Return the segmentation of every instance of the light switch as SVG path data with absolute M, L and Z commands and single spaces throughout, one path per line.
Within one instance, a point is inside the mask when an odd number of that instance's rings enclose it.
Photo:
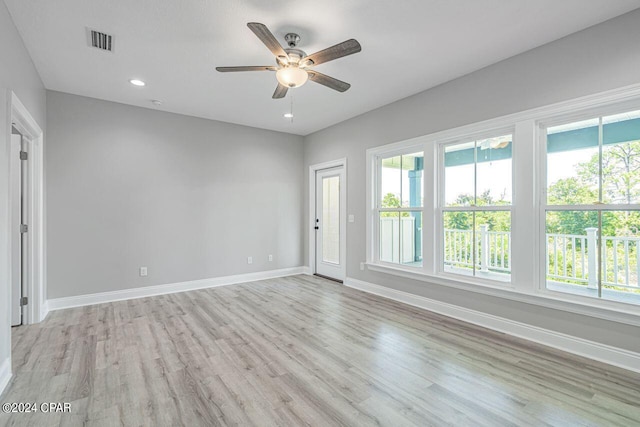
M 348 222 L 350 223 L 354 223 L 355 221 L 355 216 L 353 214 L 349 214 L 348 217 Z

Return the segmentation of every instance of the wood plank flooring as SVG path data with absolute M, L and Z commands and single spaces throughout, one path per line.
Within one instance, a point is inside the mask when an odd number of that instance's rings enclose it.
M 0 402 L 71 402 L 70 414 L 0 414 L 0 425 L 65 426 L 215 426 L 219 425 L 264 426 L 337 425 L 360 426 L 424 426 L 437 425 L 474 426 L 579 425 L 640 426 L 640 375 L 568 354 L 371 295 L 320 278 L 298 276 L 51 312 L 42 324 L 13 329 L 14 380 Z

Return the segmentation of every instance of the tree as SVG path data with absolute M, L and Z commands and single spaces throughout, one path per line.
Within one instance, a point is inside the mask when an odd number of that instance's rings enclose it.
M 570 205 L 577 205 L 592 204 L 598 200 L 598 191 L 591 188 L 589 184 L 575 177 L 569 177 L 571 178 L 561 179 L 549 187 L 547 194 L 549 204 Z M 553 212 L 548 212 L 546 220 L 547 228 L 547 233 L 566 234 L 585 235 L 585 229 L 589 227 L 597 227 L 598 222 L 596 212 L 580 211 L 555 211 Z
M 603 147 L 602 155 L 603 203 L 620 203 L 625 204 L 636 203 L 640 198 L 640 141 L 631 141 L 623 143 L 614 144 Z M 589 161 L 577 165 L 578 175 L 585 184 L 597 187 L 599 182 L 599 155 L 595 153 Z
M 401 205 L 400 201 L 398 197 L 392 193 L 387 193 L 383 198 L 382 203 L 382 207 L 385 208 L 399 208 Z
M 400 200 L 397 196 L 392 193 L 388 193 L 382 198 L 381 208 L 400 208 L 401 204 Z M 397 217 L 397 213 L 393 212 L 383 212 L 379 215 L 382 217 Z M 406 212 L 402 212 L 401 215 L 403 217 L 408 217 L 410 213 Z
M 490 231 L 510 231 L 511 227 L 511 223 L 510 212 L 502 211 L 475 211 L 475 223 L 477 228 L 481 225 L 487 224 Z M 444 225 L 446 229 L 469 230 L 473 228 L 474 211 L 451 211 L 444 214 Z M 478 206 L 504 206 L 510 203 L 504 200 L 504 195 L 501 195 L 500 200 L 494 200 L 490 193 L 490 189 L 478 195 L 474 202 Z M 459 194 L 452 206 L 469 206 L 473 204 L 474 200 L 473 195 L 465 194 Z
M 614 204 L 638 203 L 640 199 L 640 140 L 605 146 L 602 151 L 602 202 Z M 548 188 L 548 200 L 550 204 L 571 205 L 580 205 L 598 203 L 599 196 L 598 191 L 600 179 L 599 154 L 595 154 L 586 162 L 576 165 L 577 176 L 559 180 Z M 547 232 L 554 233 L 585 235 L 585 228 L 598 226 L 597 216 L 596 212 L 574 211 L 556 211 L 547 214 Z M 602 231 L 605 236 L 622 235 L 636 235 L 640 233 L 640 213 L 627 211 L 604 211 L 602 217 Z

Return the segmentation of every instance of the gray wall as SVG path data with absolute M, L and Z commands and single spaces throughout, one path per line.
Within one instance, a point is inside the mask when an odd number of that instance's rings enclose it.
M 8 212 L 9 197 L 8 193 L 9 167 L 9 138 L 10 130 L 7 126 L 9 114 L 7 110 L 7 91 L 12 89 L 44 131 L 45 125 L 45 102 L 46 92 L 38 74 L 11 18 L 4 2 L 0 1 L 0 178 L 0 366 L 9 358 L 10 352 L 9 261 L 9 233 Z
M 302 183 L 303 137 L 162 112 L 50 91 L 47 95 L 47 121 L 46 172 L 48 243 L 48 299 L 298 266 L 302 266 Z M 139 266 L 148 266 L 149 276 L 139 277 Z M 253 256 L 253 265 L 247 265 L 247 256 Z M 274 262 L 268 262 L 268 254 L 273 254 Z
M 365 149 L 471 123 L 640 82 L 640 9 L 514 57 L 440 86 L 370 112 L 305 137 L 305 171 L 310 165 L 344 157 L 348 158 L 348 212 L 355 215 L 357 222 L 348 224 L 347 263 L 347 276 L 480 311 L 634 351 L 640 352 L 640 328 L 590 318 L 449 288 L 359 269 L 359 263 L 366 258 L 365 205 Z M 305 232 L 305 252 L 309 249 Z M 308 204 L 305 200 L 305 219 Z

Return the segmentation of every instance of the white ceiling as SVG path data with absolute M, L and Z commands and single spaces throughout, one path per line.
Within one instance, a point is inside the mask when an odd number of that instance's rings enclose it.
M 307 134 L 432 87 L 504 59 L 640 7 L 640 0 L 324 0 L 55 0 L 5 0 L 45 85 L 49 89 L 150 108 L 303 135 Z M 246 26 L 246 22 L 261 22 L 267 25 L 280 42 L 286 32 L 297 32 L 302 38 L 299 47 L 309 54 L 350 38 L 356 38 L 362 45 L 363 52 L 317 66 L 318 71 L 351 83 L 351 89 L 342 94 L 311 82 L 292 91 L 295 117 L 293 124 L 282 115 L 289 110 L 290 97 L 280 100 L 270 98 L 277 83 L 273 72 L 217 73 L 213 67 L 240 65 L 274 65 L 273 56 Z M 110 54 L 87 46 L 86 26 L 115 35 L 115 52 Z M 144 88 L 133 87 L 127 81 L 137 77 L 148 83 Z M 152 99 L 163 100 L 159 108 L 150 103 Z

